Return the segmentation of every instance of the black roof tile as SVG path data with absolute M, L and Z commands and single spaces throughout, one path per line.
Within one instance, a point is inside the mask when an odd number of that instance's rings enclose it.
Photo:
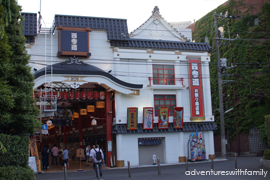
M 35 13 L 21 13 L 22 15 L 25 19 L 22 23 L 24 28 L 23 29 L 22 31 L 23 35 L 28 36 L 37 36 L 37 14 Z
M 203 51 L 210 52 L 212 49 L 210 45 L 206 43 L 185 42 L 179 41 L 169 41 L 157 40 L 137 39 L 130 39 L 125 41 L 121 40 L 110 40 L 110 42 L 111 46 L 129 48 L 144 48 L 159 49 L 178 50 L 197 51 Z
M 206 131 L 212 131 L 217 130 L 217 124 L 216 126 L 215 122 L 195 122 L 197 123 L 189 122 L 185 122 L 183 128 L 181 129 L 174 129 L 173 127 L 173 123 L 169 123 L 169 125 L 168 129 L 158 129 L 158 124 L 156 123 L 154 124 L 153 129 L 149 130 L 143 130 L 142 125 L 143 124 L 138 124 L 138 129 L 136 130 L 127 130 L 126 125 L 127 124 L 117 124 L 114 128 L 112 133 L 115 134 L 125 134 L 144 133 L 151 133 L 170 132 L 187 132 Z
M 129 39 L 129 37 L 127 25 L 127 20 L 125 19 L 108 18 L 98 17 L 75 16 L 66 15 L 55 15 L 54 24 L 55 26 L 72 27 L 84 28 L 88 27 L 94 29 L 103 29 L 107 30 L 107 36 L 108 40 L 112 39 L 116 39 L 121 40 Z

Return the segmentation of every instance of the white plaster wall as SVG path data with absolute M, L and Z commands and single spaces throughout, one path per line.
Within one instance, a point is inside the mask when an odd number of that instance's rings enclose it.
M 124 134 L 120 135 L 119 141 L 123 140 L 121 141 L 123 142 L 117 142 L 118 145 L 119 143 L 119 148 L 121 148 L 121 156 L 116 160 L 124 160 L 125 164 L 126 167 L 127 165 L 127 161 L 130 161 L 132 167 L 133 166 L 138 166 L 139 164 L 139 151 L 138 138 L 148 138 L 161 137 L 164 139 L 163 143 L 164 157 L 164 161 L 166 164 L 177 163 L 179 162 L 179 156 L 187 156 L 188 152 L 188 145 L 189 135 L 194 132 L 175 132 L 173 133 L 164 133 L 142 134 Z M 214 154 L 213 133 L 212 131 L 203 131 L 204 133 L 206 156 L 207 160 L 209 154 Z M 182 136 L 183 138 L 181 139 L 178 137 Z
M 56 30 L 54 35 L 46 34 L 46 39 L 44 34 L 38 34 L 33 45 L 28 46 L 28 52 L 31 56 L 29 66 L 37 69 L 38 70 L 45 67 L 45 65 L 51 65 L 51 60 L 53 64 L 66 61 L 70 58 L 66 57 L 57 58 L 58 46 L 58 31 Z M 107 40 L 107 34 L 106 30 L 94 30 L 91 32 L 89 32 L 89 50 L 91 54 L 90 58 L 79 58 L 79 60 L 89 64 L 100 68 L 105 71 L 109 71 L 110 70 L 114 71 L 113 57 L 113 53 L 111 47 L 110 49 L 110 44 Z M 52 41 L 50 40 L 52 35 Z M 45 41 L 46 43 L 46 49 L 45 46 Z M 50 52 L 52 48 L 52 53 Z M 48 57 L 45 57 L 45 53 L 46 55 Z

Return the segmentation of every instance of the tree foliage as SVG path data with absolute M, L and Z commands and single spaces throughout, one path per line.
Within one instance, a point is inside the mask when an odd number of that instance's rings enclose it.
M 0 100 L 0 131 L 7 133 L 11 132 L 16 134 L 33 133 L 36 128 L 40 126 L 39 122 L 37 118 L 39 110 L 34 106 L 34 101 L 32 97 L 33 94 L 34 78 L 30 71 L 30 67 L 28 65 L 30 58 L 26 51 L 25 44 L 26 40 L 22 33 L 23 26 L 22 25 L 23 18 L 20 14 L 21 7 L 17 5 L 16 0 L 2 0 L 0 23 L 0 25 L 4 26 L 4 35 L 0 43 L 1 48 L 0 49 L 1 64 L 0 71 Z M 8 19 L 6 13 L 10 13 L 10 19 Z M 10 22 L 7 25 L 6 21 Z
M 234 19 L 220 18 L 218 23 L 219 27 L 223 27 L 224 31 L 223 38 L 236 39 L 233 41 L 222 41 L 220 49 L 220 57 L 227 59 L 228 66 L 237 64 L 237 67 L 230 69 L 223 73 L 222 80 L 232 80 L 234 81 L 223 85 L 223 93 L 225 110 L 233 107 L 234 109 L 225 115 L 225 126 L 227 134 L 230 138 L 235 137 L 237 124 L 239 134 L 244 131 L 248 133 L 251 128 L 258 127 L 264 123 L 264 116 L 270 113 L 270 50 L 270 4 L 266 2 L 260 12 L 256 14 L 252 13 L 254 8 L 253 5 L 243 0 L 237 1 L 233 0 L 229 0 L 227 6 L 220 6 L 212 11 L 196 22 L 195 29 L 193 34 L 194 38 L 197 42 L 204 42 L 206 36 L 213 49 L 211 56 L 210 71 L 212 99 L 212 105 L 217 125 L 219 126 L 219 112 L 214 110 L 219 108 L 217 73 L 217 66 L 216 68 L 217 59 L 215 39 L 214 18 L 214 11 L 218 14 L 228 12 L 229 15 L 240 15 L 241 19 Z M 254 23 L 259 20 L 258 26 Z

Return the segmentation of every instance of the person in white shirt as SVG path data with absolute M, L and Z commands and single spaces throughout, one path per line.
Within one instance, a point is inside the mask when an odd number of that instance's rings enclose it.
M 94 170 L 95 168 L 96 175 L 98 178 L 97 172 L 97 170 L 96 165 L 100 166 L 99 167 L 99 171 L 101 178 L 102 176 L 102 164 L 104 160 L 104 156 L 102 151 L 103 150 L 99 149 L 99 145 L 96 145 L 96 148 L 92 151 L 91 152 L 90 156 L 91 156 L 94 162 L 93 164 Z M 101 154 L 101 157 L 99 157 L 98 153 L 99 154 Z M 100 158 L 100 160 L 98 159 Z
M 90 151 L 90 162 L 92 162 L 93 158 L 92 160 L 91 154 L 95 152 L 95 145 L 92 145 L 92 149 Z
M 91 149 L 89 148 L 91 148 L 89 144 L 86 148 L 86 166 L 89 167 L 89 163 L 90 151 Z

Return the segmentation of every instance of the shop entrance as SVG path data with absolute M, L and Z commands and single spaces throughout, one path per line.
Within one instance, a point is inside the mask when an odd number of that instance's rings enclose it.
M 58 148 L 64 150 L 65 146 L 67 146 L 69 153 L 69 158 L 70 168 L 75 170 L 79 168 L 80 157 L 76 157 L 76 150 L 80 148 L 85 149 L 88 145 L 91 147 L 98 144 L 103 150 L 105 157 L 105 161 L 108 166 L 109 162 L 107 160 L 111 153 L 107 149 L 107 142 L 111 140 L 111 127 L 112 112 L 114 112 L 111 105 L 113 92 L 107 92 L 103 87 L 96 84 L 87 83 L 82 85 L 76 89 L 69 88 L 61 86 L 59 87 L 53 87 L 46 90 L 45 87 L 34 94 L 36 99 L 47 96 L 50 100 L 50 95 L 57 97 L 57 110 L 52 113 L 48 110 L 50 105 L 49 101 L 42 103 L 48 106 L 42 109 L 49 113 L 51 117 L 44 117 L 42 123 L 45 124 L 48 118 L 52 119 L 52 125 L 48 131 L 48 135 L 42 135 L 42 143 L 40 143 L 40 151 L 44 145 L 48 145 L 51 150 L 55 143 Z M 50 156 L 49 164 L 53 167 L 48 171 L 62 170 L 61 164 L 57 166 L 55 165 L 51 165 L 51 156 Z M 86 158 L 81 158 L 82 162 L 82 168 L 92 169 L 92 165 L 90 162 L 89 167 L 86 167 Z M 61 156 L 58 157 L 61 163 Z M 108 113 L 109 110 L 111 114 Z

